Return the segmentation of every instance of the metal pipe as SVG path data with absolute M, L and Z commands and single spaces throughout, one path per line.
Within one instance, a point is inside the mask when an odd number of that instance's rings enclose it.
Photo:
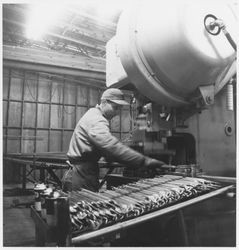
M 236 52 L 237 50 L 237 45 L 236 44 L 229 33 L 226 29 L 222 29 L 222 30 L 228 41 L 231 45 Z

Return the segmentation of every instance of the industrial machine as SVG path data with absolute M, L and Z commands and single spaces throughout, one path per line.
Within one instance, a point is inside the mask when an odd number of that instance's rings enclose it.
M 236 122 L 236 55 L 237 47 L 235 42 L 237 31 L 236 3 L 232 1 L 208 2 L 183 0 L 181 1 L 140 1 L 134 2 L 120 15 L 116 35 L 107 43 L 106 78 L 107 87 L 117 87 L 134 91 L 132 106 L 136 112 L 136 119 L 130 142 L 131 146 L 147 155 L 164 161 L 174 168 L 168 169 L 169 173 L 227 181 L 236 177 L 236 142 L 235 138 Z M 127 170 L 123 173 L 125 177 L 113 176 L 108 178 L 109 186 L 123 184 L 126 177 L 138 176 L 136 172 Z M 223 215 L 215 224 L 215 228 L 225 226 L 225 230 L 233 235 L 235 232 L 233 226 L 226 228 L 232 222 L 223 222 Z M 235 211 L 235 207 L 225 206 L 224 211 Z M 204 229 L 213 223 L 209 218 Z M 176 233 L 173 225 L 169 228 Z M 209 213 L 216 214 L 213 208 Z
M 206 246 L 235 246 L 235 206 L 236 154 L 235 132 L 236 54 L 236 46 L 235 42 L 237 17 L 235 12 L 236 4 L 232 1 L 168 1 L 152 0 L 150 1 L 136 1 L 121 14 L 117 28 L 117 34 L 107 43 L 106 72 L 106 87 L 116 87 L 133 91 L 131 107 L 136 114 L 135 127 L 128 142 L 130 146 L 149 156 L 165 161 L 168 165 L 164 172 L 155 172 L 148 179 L 135 172 L 125 171 L 123 176 L 112 175 L 107 178 L 109 190 L 95 194 L 86 190 L 71 193 L 67 198 L 70 203 L 68 216 L 58 218 L 60 222 L 57 232 L 60 233 L 59 227 L 66 229 L 70 217 L 71 231 L 63 231 L 73 245 L 89 244 L 103 244 L 103 242 L 116 242 L 112 246 L 133 246 L 128 242 L 136 240 L 142 246 Z M 190 241 L 189 236 L 200 238 L 199 233 L 204 233 L 201 241 Z M 119 240 L 127 237 L 127 243 Z M 183 214 L 187 215 L 187 224 Z M 186 224 L 191 226 L 187 229 Z M 32 215 L 38 220 L 36 215 Z
M 106 83 L 108 87 L 115 87 L 134 90 L 135 96 L 134 102 L 137 110 L 136 127 L 132 134 L 132 145 L 140 146 L 142 151 L 146 154 L 160 158 L 171 164 L 195 164 L 199 166 L 206 172 L 213 175 L 235 176 L 235 111 L 236 57 L 236 45 L 234 41 L 236 34 L 237 20 L 235 11 L 236 7 L 232 1 L 209 2 L 193 1 L 151 1 L 150 5 L 146 0 L 135 3 L 122 13 L 118 23 L 116 36 L 111 39 L 107 45 L 106 76 Z

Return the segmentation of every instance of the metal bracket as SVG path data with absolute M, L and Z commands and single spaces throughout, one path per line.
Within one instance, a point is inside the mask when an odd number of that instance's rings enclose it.
M 205 106 L 208 106 L 214 104 L 214 94 L 215 96 L 214 89 L 214 85 L 210 85 L 208 86 L 201 86 L 198 88 L 200 92 L 203 102 L 204 107 Z

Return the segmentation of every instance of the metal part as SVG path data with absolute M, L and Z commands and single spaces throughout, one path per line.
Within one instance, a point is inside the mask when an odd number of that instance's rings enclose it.
M 144 222 L 158 217 L 180 209 L 185 207 L 205 200 L 223 193 L 230 189 L 233 186 L 227 186 L 203 195 L 186 201 L 184 201 L 178 204 L 168 207 L 143 215 L 139 217 L 133 218 L 130 220 L 124 221 L 98 230 L 93 232 L 87 232 L 83 234 L 76 236 L 72 238 L 72 244 L 75 245 L 80 244 L 85 242 L 99 237 L 103 237 L 110 234 L 120 232 L 124 229 L 137 225 Z
M 210 85 L 208 86 L 200 86 L 199 89 L 202 97 L 204 101 L 204 106 L 207 105 L 212 105 L 214 102 L 214 86 Z
M 232 111 L 233 111 L 234 104 L 233 101 L 233 83 L 232 85 L 233 79 L 231 79 L 227 85 L 227 99 L 226 97 L 227 105 L 227 110 Z
M 234 73 L 227 70 L 229 65 L 231 65 L 236 55 L 230 44 L 227 44 L 224 37 L 218 36 L 209 36 L 204 27 L 212 33 L 218 33 L 220 29 L 215 23 L 219 23 L 217 18 L 212 16 L 205 17 L 209 11 L 223 18 L 228 25 L 232 38 L 236 37 L 236 18 L 231 7 L 223 2 L 217 3 L 216 5 L 211 2 L 204 4 L 198 1 L 192 3 L 176 2 L 174 8 L 171 8 L 171 4 L 160 1 L 154 1 L 150 5 L 146 0 L 133 5 L 122 13 L 118 23 L 115 44 L 112 48 L 117 47 L 117 51 L 118 65 L 112 64 L 109 61 L 106 71 L 107 87 L 114 85 L 122 87 L 122 83 L 133 84 L 141 94 L 153 102 L 171 107 L 178 107 L 187 105 L 191 105 L 190 98 L 199 86 L 205 86 L 212 85 L 224 76 L 226 71 L 230 74 L 231 78 L 237 71 L 233 67 Z M 124 70 L 122 74 L 116 78 L 110 72 L 116 72 L 118 66 L 122 70 L 122 65 Z M 158 15 L 158 8 L 168 15 Z M 211 95 L 207 103 L 213 102 Z M 118 82 L 114 81 L 118 78 Z
M 211 14 L 209 14 L 205 16 L 204 20 L 204 24 L 205 28 L 207 31 L 208 32 L 212 35 L 217 35 L 219 34 L 221 30 L 219 26 L 218 25 L 217 26 L 215 22 L 217 19 L 217 17 Z
M 226 26 L 223 20 L 219 19 L 215 16 L 211 14 L 208 14 L 204 19 L 204 24 L 207 31 L 208 32 L 213 35 L 218 35 L 220 32 L 222 30 L 228 41 L 231 45 L 235 51 L 237 51 L 237 47 L 236 44 L 229 33 L 226 29 Z M 208 20 L 211 19 L 210 21 Z
M 224 131 L 225 129 L 225 134 L 228 136 L 232 136 L 233 135 L 233 131 L 232 127 L 230 123 L 227 123 L 225 126 Z
M 185 199 L 191 199 L 195 197 L 215 190 L 221 188 L 220 184 L 213 181 L 197 178 L 168 175 L 163 175 L 148 179 L 141 179 L 136 182 L 127 184 L 117 187 L 115 187 L 111 190 L 106 190 L 96 194 L 90 191 L 82 189 L 83 190 L 77 192 L 75 191 L 71 192 L 69 196 L 71 206 L 70 210 L 72 225 L 72 234 L 75 235 L 94 230 L 107 226 L 143 215 L 147 212 L 151 212 L 156 209 L 161 209 L 166 206 L 171 205 L 177 202 L 184 202 Z
M 205 179 L 209 179 L 210 180 L 223 182 L 228 183 L 236 184 L 236 179 L 237 181 L 236 177 L 230 177 L 220 176 L 216 176 L 201 174 L 200 177 Z

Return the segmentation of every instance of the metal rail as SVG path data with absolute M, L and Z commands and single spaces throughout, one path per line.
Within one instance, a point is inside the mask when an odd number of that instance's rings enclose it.
M 200 178 L 209 179 L 214 181 L 225 182 L 231 183 L 235 184 L 236 182 L 236 177 L 232 177 L 216 176 L 204 175 L 200 175 L 196 177 Z
M 24 159 L 9 157 L 4 157 L 3 160 L 6 161 L 19 164 L 19 167 L 22 167 L 23 171 L 22 176 L 22 189 L 25 190 L 26 188 L 26 184 L 27 180 L 33 182 L 33 181 L 27 178 L 33 171 L 38 170 L 40 171 L 40 181 L 43 182 L 45 181 L 45 171 L 47 171 L 50 175 L 53 180 L 60 186 L 61 186 L 61 181 L 57 175 L 55 174 L 54 170 L 58 170 L 67 169 L 68 165 L 64 162 L 65 163 L 56 162 L 52 162 L 40 161 L 33 159 L 35 158 L 29 159 Z
M 91 232 L 80 235 L 72 238 L 72 245 L 75 245 L 80 244 L 98 237 L 101 237 L 106 236 L 113 233 L 119 233 L 123 230 L 125 229 L 139 224 L 155 218 L 183 208 L 194 204 L 205 200 L 221 194 L 227 191 L 233 187 L 233 185 L 230 185 L 200 196 L 192 199 L 163 209 L 147 214 L 141 216 L 130 220 L 129 221 L 125 221 L 114 225 Z

